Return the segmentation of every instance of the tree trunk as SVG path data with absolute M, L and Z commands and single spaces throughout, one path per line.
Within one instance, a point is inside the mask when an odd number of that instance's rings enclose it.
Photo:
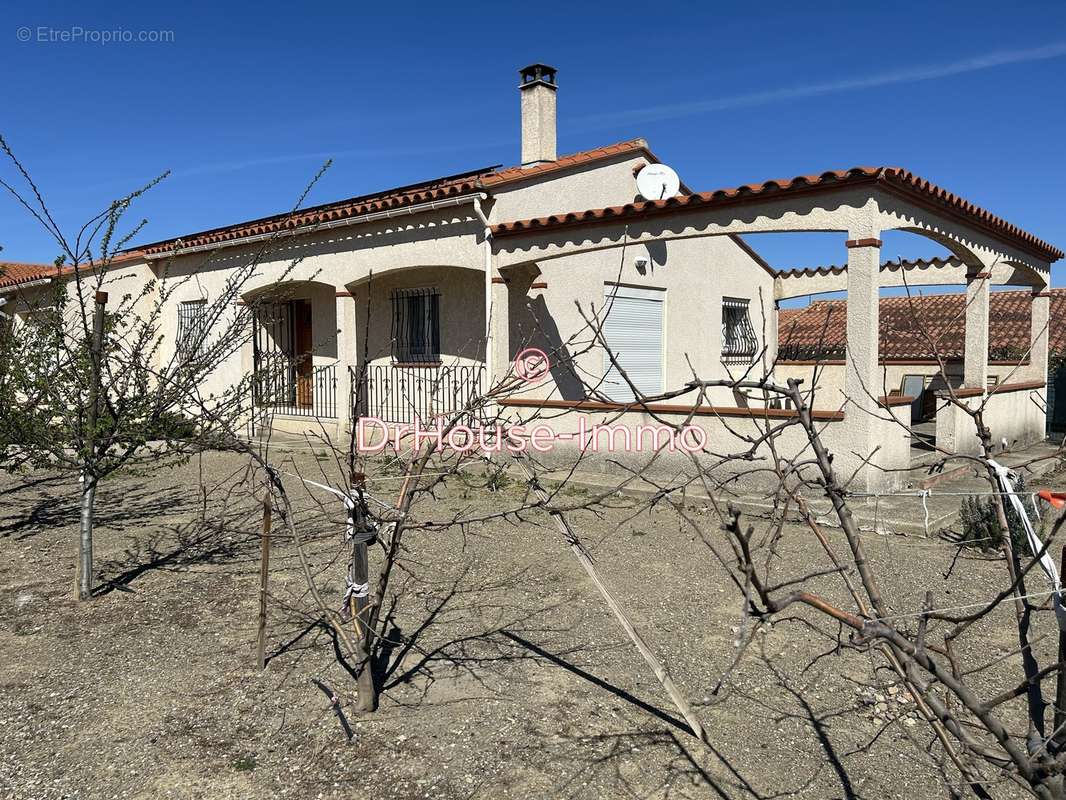
M 93 545 L 93 523 L 95 496 L 98 479 L 94 468 L 96 427 L 98 420 L 102 349 L 105 307 L 108 297 L 107 292 L 96 292 L 93 325 L 90 347 L 90 366 L 89 399 L 86 417 L 86 428 L 83 444 L 85 455 L 85 467 L 82 473 L 84 482 L 81 507 L 79 549 L 75 595 L 76 600 L 90 600 L 92 595 Z
M 78 600 L 86 600 L 91 599 L 92 590 L 93 550 L 93 522 L 96 485 L 95 479 L 90 476 L 85 476 L 85 483 L 83 487 L 81 503 L 79 547 L 75 593 Z

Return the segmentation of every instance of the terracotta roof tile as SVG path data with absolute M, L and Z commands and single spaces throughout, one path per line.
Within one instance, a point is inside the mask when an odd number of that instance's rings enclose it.
M 56 276 L 58 271 L 56 266 L 51 265 L 9 262 L 0 262 L 0 287 L 7 287 Z
M 493 189 L 511 183 L 625 154 L 643 152 L 649 159 L 654 160 L 643 138 L 560 157 L 556 161 L 525 168 L 516 166 L 503 169 L 495 166 L 366 195 L 359 196 L 314 207 L 207 230 L 144 245 L 137 249 L 149 255 L 159 255 L 178 249 L 224 243 L 251 236 L 269 234 L 373 213 Z
M 885 297 L 880 299 L 880 357 L 890 359 L 928 359 L 933 357 L 933 351 L 921 329 L 925 330 L 943 357 L 952 360 L 963 358 L 965 339 L 965 294 L 943 294 L 939 295 Z M 779 310 L 778 325 L 779 351 L 783 360 L 844 358 L 846 339 L 846 300 L 817 300 L 804 309 Z M 989 302 L 989 357 L 1006 359 L 1020 357 L 1029 349 L 1031 291 L 992 291 Z M 1049 347 L 1052 352 L 1066 353 L 1066 288 L 1051 289 L 1049 336 Z
M 775 274 L 785 277 L 794 276 L 811 276 L 838 275 L 846 272 L 847 264 L 839 265 L 823 265 L 812 267 L 799 267 L 782 270 L 776 270 Z M 917 267 L 936 269 L 946 266 L 963 266 L 962 260 L 953 256 L 941 257 L 937 256 L 929 259 L 903 260 L 902 265 L 905 270 Z M 900 262 L 890 261 L 883 264 L 882 269 L 898 269 Z
M 50 278 L 56 278 L 72 274 L 73 270 L 70 266 L 58 267 L 54 265 L 10 262 L 0 262 L 0 288 L 4 288 Z M 116 254 L 109 263 L 109 267 L 114 267 L 143 258 L 143 253 L 139 250 L 134 250 Z M 84 267 L 87 271 L 91 266 L 87 265 Z
M 768 196 L 830 190 L 845 185 L 876 183 L 898 193 L 961 217 L 1050 261 L 1058 260 L 1064 256 L 1061 250 L 991 213 L 957 196 L 906 170 L 896 167 L 855 167 L 850 169 L 832 171 L 780 180 L 773 180 L 707 192 L 684 194 L 662 200 L 638 202 L 612 207 L 562 213 L 531 219 L 502 223 L 494 227 L 494 236 L 504 236 L 598 223 L 618 219 L 649 216 L 710 206 L 729 205 L 764 199 Z
M 560 157 L 555 161 L 528 167 L 514 166 L 483 177 L 481 184 L 487 188 L 510 182 L 516 182 L 548 172 L 553 172 L 620 155 L 642 152 L 652 161 L 657 161 L 648 148 L 645 140 L 640 138 Z

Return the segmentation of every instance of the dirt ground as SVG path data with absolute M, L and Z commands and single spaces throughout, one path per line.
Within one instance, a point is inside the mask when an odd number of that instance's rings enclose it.
M 710 552 L 668 509 L 634 514 L 633 501 L 618 497 L 603 514 L 575 513 L 573 523 L 586 539 L 600 570 L 701 715 L 714 746 L 699 746 L 546 517 L 408 533 L 406 558 L 389 605 L 391 650 L 379 666 L 384 679 L 380 711 L 360 718 L 351 711 L 354 683 L 338 663 L 330 636 L 313 621 L 294 545 L 281 539 L 273 552 L 268 670 L 255 666 L 260 507 L 243 490 L 223 491 L 242 476 L 245 460 L 233 454 L 212 454 L 147 478 L 128 476 L 109 481 L 99 501 L 96 565 L 103 589 L 91 603 L 72 602 L 78 486 L 67 477 L 36 473 L 0 482 L 0 796 L 7 798 L 488 798 L 627 797 L 654 798 L 909 798 L 943 796 L 935 759 L 922 754 L 933 738 L 885 672 L 873 687 L 872 656 L 851 650 L 836 652 L 814 628 L 832 635 L 835 627 L 803 611 L 761 632 L 723 688 L 715 687 L 735 657 L 741 601 Z M 870 535 L 869 550 L 894 611 L 919 611 L 927 587 L 940 607 L 973 602 L 1001 583 L 1004 565 L 933 540 Z M 330 604 L 344 593 L 339 503 L 327 519 L 293 480 L 312 570 Z M 521 503 L 520 485 L 488 493 L 472 479 L 452 484 L 418 513 L 436 518 Z M 776 553 L 781 576 L 829 566 L 813 537 L 796 529 Z M 997 611 L 971 643 L 967 660 L 1007 653 L 1015 645 L 1008 619 Z M 343 698 L 357 735 L 350 745 L 312 677 L 323 680 Z M 1017 663 L 1009 659 L 982 673 L 977 688 L 988 696 L 1017 682 Z M 311 452 L 294 456 L 307 475 L 322 465 Z M 835 578 L 823 578 L 817 588 L 844 603 Z M 704 511 L 700 523 L 717 537 L 718 517 Z M 382 479 L 370 488 L 388 497 L 397 485 Z M 1018 796 L 1008 784 L 997 783 L 996 797 Z

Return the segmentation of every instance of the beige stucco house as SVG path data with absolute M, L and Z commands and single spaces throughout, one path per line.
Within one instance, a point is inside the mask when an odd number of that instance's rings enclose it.
M 507 373 L 517 352 L 534 346 L 554 355 L 547 378 L 500 404 L 511 419 L 551 410 L 559 430 L 610 418 L 635 426 L 652 420 L 648 409 L 632 409 L 633 395 L 587 332 L 587 314 L 610 306 L 602 329 L 623 367 L 646 397 L 682 387 L 689 381 L 768 372 L 781 379 L 798 373 L 777 364 L 777 304 L 782 298 L 847 289 L 847 355 L 837 395 L 826 394 L 814 414 L 844 470 L 859 468 L 858 485 L 896 484 L 911 461 L 906 398 L 884 395 L 877 340 L 879 288 L 903 281 L 967 284 L 965 381 L 975 401 L 987 398 L 988 291 L 992 283 L 1027 287 L 1031 293 L 1031 350 L 1024 382 L 999 385 L 989 400 L 989 420 L 995 429 L 1009 425 L 1022 442 L 1044 435 L 1039 401 L 1047 368 L 1047 289 L 1051 263 L 1064 254 L 1049 244 L 899 168 L 858 168 L 714 191 L 647 200 L 637 192 L 635 174 L 657 157 L 640 138 L 566 156 L 556 154 L 556 71 L 535 64 L 521 71 L 521 165 L 493 167 L 142 245 L 119 259 L 107 280 L 120 287 L 158 277 L 157 292 L 176 286 L 165 302 L 163 328 L 173 332 L 158 357 L 174 359 L 205 301 L 218 297 L 237 269 L 256 260 L 240 302 L 257 305 L 256 335 L 213 375 L 204 392 L 223 390 L 237 376 L 257 374 L 255 401 L 277 429 L 346 431 L 355 412 L 398 423 L 446 409 Z M 719 387 L 694 412 L 715 454 L 743 451 L 745 436 L 794 413 Z M 752 248 L 747 233 L 837 231 L 847 266 L 832 269 L 772 270 Z M 886 230 L 905 230 L 940 243 L 955 255 L 950 261 L 913 262 L 901 270 L 882 264 L 880 235 Z M 937 435 L 969 448 L 961 414 L 948 406 L 937 419 Z M 49 274 L 21 268 L 19 279 L 0 280 L 0 291 L 16 296 Z M 692 410 L 692 394 L 652 406 L 651 413 L 681 420 Z M 804 445 L 798 431 L 788 431 L 783 442 L 796 450 Z M 352 392 L 353 375 L 367 375 L 360 393 Z

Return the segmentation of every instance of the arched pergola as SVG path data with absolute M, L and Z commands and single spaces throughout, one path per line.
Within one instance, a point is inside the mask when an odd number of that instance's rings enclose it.
M 988 304 L 990 284 L 1028 286 L 1032 291 L 1031 370 L 1046 377 L 1048 354 L 1048 286 L 1051 262 L 1063 257 L 1063 252 L 1000 218 L 900 168 L 859 168 L 608 208 L 566 213 L 497 225 L 492 229 L 494 266 L 499 274 L 592 250 L 688 238 L 788 232 L 839 232 L 842 236 L 847 259 L 845 265 L 779 273 L 775 279 L 775 299 L 831 291 L 847 291 L 845 393 L 850 407 L 867 413 L 855 414 L 848 430 L 859 450 L 871 452 L 877 448 L 878 427 L 870 421 L 878 414 L 879 289 L 883 286 L 899 285 L 921 272 L 919 283 L 964 283 L 967 288 L 965 387 L 982 394 L 986 390 L 988 351 Z M 902 265 L 886 264 L 881 255 L 883 232 L 899 230 L 923 236 L 949 249 L 952 258 L 911 261 Z

